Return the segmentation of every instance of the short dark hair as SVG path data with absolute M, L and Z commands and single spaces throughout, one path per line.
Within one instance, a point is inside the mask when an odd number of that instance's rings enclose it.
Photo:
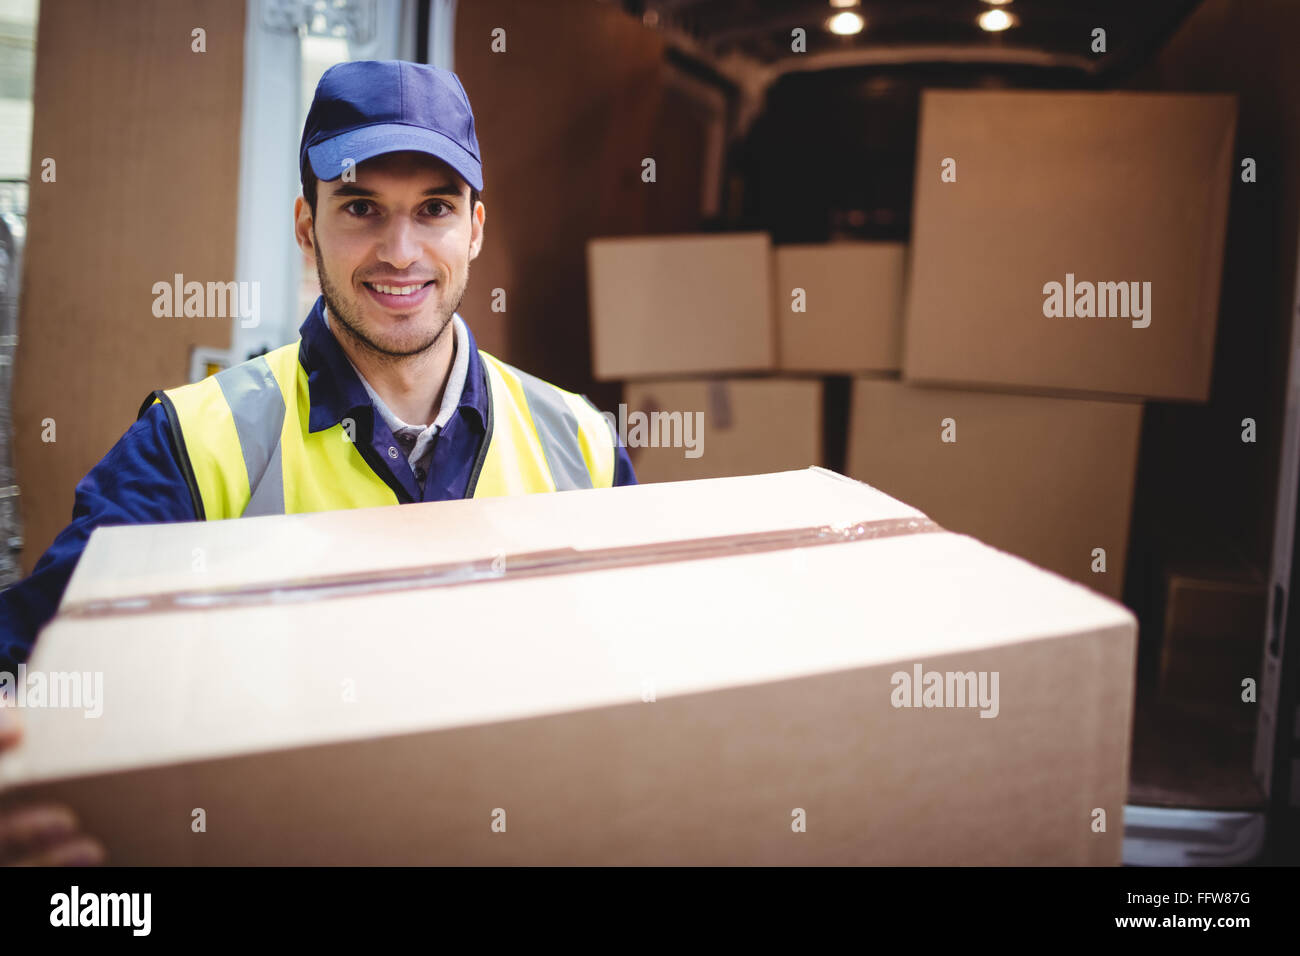
M 304 197 L 308 203 L 314 219 L 316 214 L 318 183 L 317 178 L 312 170 L 308 167 L 302 191 Z M 471 186 L 470 191 L 470 209 L 471 215 L 480 196 L 479 191 Z

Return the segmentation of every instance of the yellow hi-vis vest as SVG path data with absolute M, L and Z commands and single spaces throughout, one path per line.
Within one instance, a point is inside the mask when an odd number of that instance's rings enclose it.
M 155 402 L 163 403 L 199 519 L 207 520 L 393 505 L 401 501 L 395 489 L 366 462 L 355 441 L 355 423 L 345 421 L 315 433 L 309 431 L 310 403 L 307 372 L 300 363 L 298 341 L 189 385 L 154 392 L 142 405 L 140 416 Z M 486 432 L 472 470 L 466 497 L 488 497 L 612 486 L 615 466 L 614 436 L 610 423 L 582 396 L 558 388 L 480 351 L 488 385 Z

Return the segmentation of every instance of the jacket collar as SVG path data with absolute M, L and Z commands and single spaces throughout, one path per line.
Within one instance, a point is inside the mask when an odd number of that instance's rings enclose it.
M 313 433 L 335 426 L 346 418 L 357 419 L 358 415 L 374 416 L 374 407 L 366 390 L 336 339 L 325 323 L 323 297 L 318 297 L 312 309 L 300 327 L 299 363 L 307 374 L 310 403 L 309 431 Z M 481 428 L 486 428 L 487 410 L 487 386 L 484 368 L 472 332 L 466 324 L 470 358 L 464 388 L 456 411 L 467 409 L 474 413 Z M 373 416 L 366 419 L 373 424 Z

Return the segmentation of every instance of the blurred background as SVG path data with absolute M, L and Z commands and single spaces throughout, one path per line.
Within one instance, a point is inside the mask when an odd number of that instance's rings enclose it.
M 1300 363 L 1293 363 L 1300 203 L 1300 4 L 1274 0 L 510 0 L 0 0 L 0 584 L 26 574 L 69 517 L 74 486 L 131 423 L 144 396 L 292 342 L 319 289 L 291 234 L 301 126 L 320 73 L 340 60 L 403 58 L 455 69 L 473 101 L 485 172 L 486 239 L 460 310 L 484 349 L 611 409 L 705 413 L 704 454 L 688 459 L 680 447 L 631 449 L 643 482 L 826 466 L 868 482 L 965 531 L 1123 601 L 1140 619 L 1139 686 L 1125 852 L 1130 864 L 1295 863 L 1300 790 L 1295 647 L 1286 658 L 1294 544 Z M 153 284 L 173 278 L 260 283 L 261 322 L 153 316 Z M 1078 281 L 1152 283 L 1150 328 L 1114 318 L 1045 318 L 1043 284 Z

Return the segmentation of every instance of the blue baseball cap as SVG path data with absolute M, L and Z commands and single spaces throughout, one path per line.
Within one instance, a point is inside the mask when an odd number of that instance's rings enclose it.
M 349 165 L 395 151 L 420 151 L 442 160 L 478 191 L 483 190 L 482 169 L 471 106 L 460 79 L 453 72 L 423 64 L 395 61 L 349 61 L 331 66 L 320 79 L 303 130 L 300 151 L 300 174 L 305 185 L 308 163 L 318 180 L 337 180 Z

